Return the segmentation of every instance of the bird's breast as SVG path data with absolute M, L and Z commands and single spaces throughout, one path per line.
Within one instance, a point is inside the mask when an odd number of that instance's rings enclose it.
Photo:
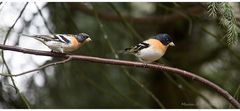
M 154 39 L 150 39 L 144 42 L 149 44 L 151 45 L 147 48 L 141 50 L 136 54 L 135 55 L 141 59 L 143 61 L 149 63 L 155 61 L 159 59 L 165 54 L 167 48 L 168 47 L 164 45 L 159 41 Z
M 166 46 L 159 41 L 160 40 L 152 39 L 148 39 L 150 40 L 144 41 L 149 44 L 150 44 L 150 48 L 151 48 L 160 53 L 163 53 L 164 54 L 167 49 L 168 46 Z
M 164 54 L 164 52 L 158 51 L 157 51 L 152 47 L 148 47 L 150 48 L 143 49 L 136 54 L 134 54 L 142 60 L 142 61 L 149 62 L 149 63 L 157 60 L 161 58 Z
M 74 49 L 78 49 L 79 48 L 81 44 L 79 43 L 75 37 L 71 37 L 70 40 L 71 42 L 70 47 L 72 47 Z

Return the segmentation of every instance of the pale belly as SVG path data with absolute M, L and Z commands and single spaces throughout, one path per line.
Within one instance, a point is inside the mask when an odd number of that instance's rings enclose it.
M 62 43 L 51 41 L 49 42 L 46 42 L 46 45 L 51 49 L 56 52 L 62 52 L 60 53 L 70 52 L 76 50 L 78 48 L 80 47 L 73 47 L 75 48 L 71 47 L 72 46 L 64 43 Z
M 151 48 L 146 48 L 148 49 L 143 49 L 136 54 L 134 55 L 136 56 L 141 59 L 139 60 L 143 62 L 146 63 L 150 63 L 155 61 L 161 58 L 164 54 L 164 52 L 157 51 Z

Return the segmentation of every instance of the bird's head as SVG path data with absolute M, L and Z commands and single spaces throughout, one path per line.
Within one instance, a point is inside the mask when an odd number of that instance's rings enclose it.
M 85 33 L 78 33 L 80 34 L 76 35 L 76 37 L 78 41 L 78 42 L 83 43 L 92 41 L 89 35 Z
M 163 44 L 166 46 L 175 46 L 175 44 L 173 42 L 172 38 L 167 34 L 159 34 L 153 37 L 153 38 L 158 40 Z

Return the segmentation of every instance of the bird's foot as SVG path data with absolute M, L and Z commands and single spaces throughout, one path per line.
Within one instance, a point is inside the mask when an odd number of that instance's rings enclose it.
M 143 63 L 143 67 L 146 68 L 147 68 L 148 63 Z

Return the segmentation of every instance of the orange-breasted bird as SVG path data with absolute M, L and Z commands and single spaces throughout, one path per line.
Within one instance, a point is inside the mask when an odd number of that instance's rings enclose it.
M 90 41 L 91 41 L 91 39 L 88 34 L 84 33 L 80 33 L 76 35 L 72 34 L 59 34 L 43 35 L 33 35 L 21 34 L 21 35 L 33 38 L 40 41 L 41 42 L 47 46 L 54 52 L 59 52 L 64 53 L 71 52 L 76 50 L 82 46 L 86 43 Z
M 137 57 L 138 57 L 141 62 L 147 63 L 151 63 L 159 59 L 164 55 L 166 51 L 169 46 L 175 46 L 171 37 L 167 34 L 159 34 L 157 35 L 152 37 L 138 44 L 137 45 L 130 48 L 127 48 L 120 52 L 129 54 L 133 54 Z

